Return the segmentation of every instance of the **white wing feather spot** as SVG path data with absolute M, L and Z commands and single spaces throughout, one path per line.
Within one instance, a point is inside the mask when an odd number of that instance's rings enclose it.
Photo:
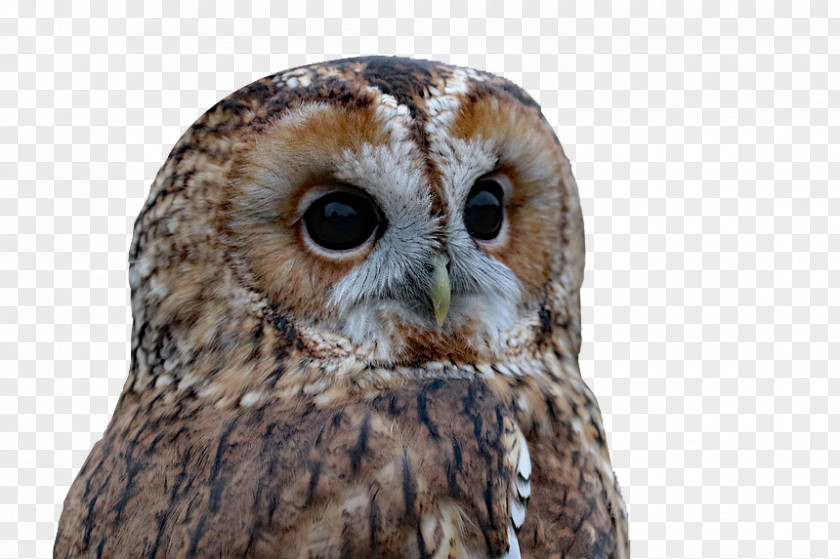
M 511 522 L 508 527 L 508 542 L 509 548 L 502 559 L 521 559 L 521 552 L 518 540 L 517 533 L 524 524 L 528 499 L 531 493 L 530 477 L 532 468 L 526 439 L 520 430 L 513 451 L 518 454 L 516 460 L 516 472 L 511 483 L 511 498 L 510 502 Z
M 513 499 L 511 503 L 511 512 L 513 525 L 516 530 L 520 529 L 524 522 L 525 516 L 526 503 L 519 499 Z
M 530 480 L 532 468 L 526 439 L 520 431 L 518 437 L 518 442 L 519 452 L 517 462 L 517 472 L 512 483 L 513 495 L 511 502 L 511 512 L 513 525 L 517 532 L 524 523 L 526 505 L 531 493 L 531 487 Z
M 531 474 L 531 462 L 526 440 L 520 431 L 520 442 L 521 448 L 518 463 L 518 474 L 526 481 L 530 480 Z
M 508 526 L 508 536 L 509 548 L 505 555 L 504 555 L 503 559 L 520 559 L 522 558 L 517 536 L 512 526 Z
M 531 485 L 529 480 L 526 480 L 520 477 L 516 480 L 517 490 L 520 497 L 524 499 L 528 499 L 531 494 Z

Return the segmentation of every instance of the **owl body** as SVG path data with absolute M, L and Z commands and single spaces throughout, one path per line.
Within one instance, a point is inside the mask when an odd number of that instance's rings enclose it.
M 69 491 L 56 540 L 54 557 L 173 558 L 177 557 L 330 558 L 382 557 L 457 558 L 627 557 L 626 515 L 610 464 L 598 405 L 579 375 L 579 291 L 583 270 L 583 233 L 575 183 L 562 148 L 534 102 L 519 87 L 489 74 L 425 61 L 372 57 L 304 67 L 258 80 L 214 106 L 184 134 L 159 173 L 137 223 L 130 257 L 133 321 L 131 372 L 112 420 Z

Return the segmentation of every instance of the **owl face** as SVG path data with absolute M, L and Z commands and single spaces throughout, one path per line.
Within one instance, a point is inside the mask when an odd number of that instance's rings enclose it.
M 378 57 L 324 63 L 270 76 L 240 90 L 211 109 L 185 134 L 160 172 L 135 234 L 132 273 L 136 317 L 153 319 L 170 329 L 157 337 L 171 335 L 171 323 L 192 325 L 178 352 L 200 346 L 244 345 L 235 324 L 278 315 L 310 344 L 304 352 L 325 347 L 364 363 L 389 366 L 431 362 L 494 362 L 502 354 L 532 351 L 559 330 L 569 330 L 569 351 L 576 354 L 577 300 L 583 265 L 582 232 L 575 184 L 562 148 L 534 102 L 519 87 L 490 74 L 424 61 Z
M 231 171 L 229 228 L 262 290 L 301 325 L 346 338 L 380 361 L 400 361 L 439 357 L 473 359 L 498 347 L 506 332 L 535 315 L 551 272 L 552 254 L 560 244 L 562 153 L 550 130 L 532 107 L 498 91 L 470 95 L 470 73 L 455 70 L 448 80 L 427 88 L 412 88 L 413 111 L 393 96 L 361 82 L 356 97 L 369 100 L 361 105 L 300 100 L 272 119 L 242 149 Z

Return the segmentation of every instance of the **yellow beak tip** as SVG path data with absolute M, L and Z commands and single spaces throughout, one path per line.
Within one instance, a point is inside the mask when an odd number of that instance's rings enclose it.
M 450 309 L 451 291 L 450 278 L 446 268 L 447 260 L 441 257 L 435 264 L 433 282 L 431 289 L 431 300 L 438 326 L 442 326 Z
M 436 321 L 438 326 L 442 326 L 448 313 L 448 312 L 441 310 L 437 310 L 436 308 L 435 313 Z

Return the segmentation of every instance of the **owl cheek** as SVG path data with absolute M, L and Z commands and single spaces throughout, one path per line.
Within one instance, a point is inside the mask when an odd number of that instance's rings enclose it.
M 530 205 L 508 208 L 506 231 L 504 241 L 484 248 L 485 253 L 503 264 L 515 274 L 523 289 L 522 297 L 527 300 L 539 297 L 546 284 L 550 279 L 552 256 L 563 242 L 555 220 L 549 215 L 543 215 Z
M 364 254 L 347 255 L 342 258 L 330 258 L 313 251 L 307 244 L 300 233 L 283 232 L 274 227 L 264 225 L 253 229 L 248 236 L 251 240 L 240 245 L 252 275 L 259 288 L 280 311 L 293 317 L 319 321 L 329 318 L 336 311 L 328 303 L 330 289 L 364 259 Z

